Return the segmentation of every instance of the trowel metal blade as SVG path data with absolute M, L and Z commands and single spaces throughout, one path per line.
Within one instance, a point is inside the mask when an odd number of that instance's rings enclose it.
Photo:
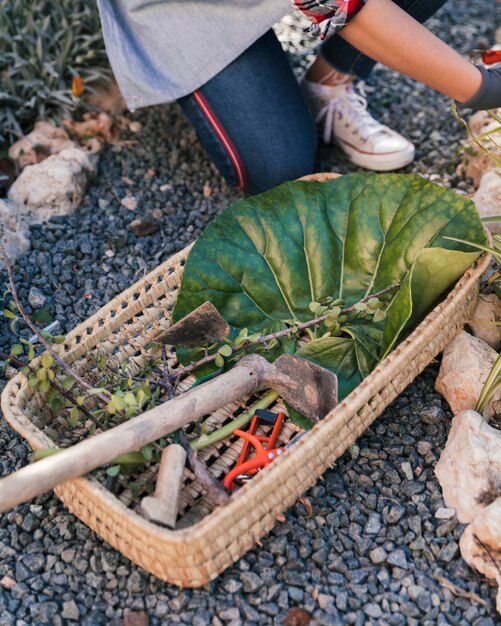
M 212 343 L 220 340 L 228 335 L 230 331 L 229 325 L 211 302 L 208 301 L 203 304 L 180 320 L 160 335 L 157 339 L 163 343 L 178 347 L 193 348 L 202 346 L 208 343 Z
M 274 361 L 275 367 L 281 372 L 297 383 L 296 387 L 280 386 L 277 390 L 285 401 L 291 405 L 294 409 L 315 422 L 317 422 L 330 412 L 338 403 L 338 383 L 337 376 L 328 370 L 296 355 L 284 354 Z

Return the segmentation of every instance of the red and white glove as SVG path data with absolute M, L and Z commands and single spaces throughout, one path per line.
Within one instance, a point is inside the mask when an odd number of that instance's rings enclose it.
M 321 39 L 326 39 L 330 34 L 334 34 L 349 22 L 360 10 L 365 4 L 367 0 L 291 0 L 295 7 L 305 15 L 312 23 L 305 31 L 309 32 Z

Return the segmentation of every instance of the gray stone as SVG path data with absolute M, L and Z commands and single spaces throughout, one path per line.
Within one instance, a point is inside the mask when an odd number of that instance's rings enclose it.
M 369 513 L 369 518 L 366 525 L 365 524 L 364 532 L 368 534 L 377 535 L 381 528 L 380 515 L 376 513 Z
M 407 561 L 406 556 L 404 550 L 398 549 L 390 553 L 387 559 L 388 564 L 393 565 L 400 568 L 405 569 L 407 568 Z
M 450 542 L 442 548 L 437 556 L 438 560 L 448 563 L 455 557 L 458 552 L 459 548 L 458 544 L 455 542 Z
M 127 590 L 131 593 L 137 593 L 144 592 L 144 583 L 143 578 L 138 571 L 133 571 L 129 577 L 127 581 Z
M 379 564 L 385 562 L 388 556 L 386 551 L 381 547 L 377 547 L 379 548 L 376 548 L 370 552 L 370 558 L 371 562 L 375 564 Z
M 76 604 L 74 600 L 73 600 L 63 602 L 63 607 L 62 616 L 63 618 L 77 621 L 79 619 L 80 613 Z
M 45 557 L 41 554 L 28 554 L 23 559 L 23 563 L 32 573 L 37 573 L 43 570 L 45 565 Z
M 231 607 L 233 608 L 228 608 L 220 611 L 218 612 L 218 616 L 224 621 L 230 622 L 228 621 L 236 620 L 240 618 L 240 613 L 238 608 L 236 607 Z
M 364 605 L 363 609 L 366 615 L 373 618 L 377 619 L 381 617 L 382 615 L 382 611 L 379 605 L 375 603 L 369 603 L 365 605 Z
M 320 608 L 324 610 L 327 610 L 334 605 L 334 597 L 330 595 L 324 594 L 318 594 L 317 601 Z
M 249 593 L 254 593 L 263 586 L 263 582 L 259 576 L 253 572 L 241 572 L 240 577 L 243 584 L 243 591 Z
M 405 513 L 405 508 L 401 505 L 397 504 L 392 506 L 386 515 L 386 519 L 387 523 L 392 524 L 396 524 L 401 520 Z
M 230 578 L 230 579 L 224 582 L 224 589 L 229 593 L 233 594 L 239 591 L 242 587 L 242 582 L 235 579 Z
M 32 308 L 37 309 L 44 307 L 46 303 L 46 297 L 37 287 L 33 286 L 30 289 L 28 296 L 28 302 Z
M 297 603 L 301 603 L 303 601 L 304 597 L 304 591 L 301 589 L 297 587 L 292 586 L 288 588 L 288 593 L 291 600 Z
M 433 405 L 428 407 L 423 408 L 421 412 L 421 418 L 424 423 L 429 424 L 437 424 L 445 419 L 445 414 L 443 410 L 437 406 Z
M 0 244 L 4 246 L 8 258 L 12 264 L 30 249 L 29 231 L 29 227 L 24 215 L 17 207 L 14 203 L 6 200 L 0 199 Z M 4 263 L 0 261 L 0 269 Z

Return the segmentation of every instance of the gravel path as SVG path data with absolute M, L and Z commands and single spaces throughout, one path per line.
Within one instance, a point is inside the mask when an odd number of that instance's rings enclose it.
M 307 496 L 313 510 L 297 503 L 258 547 L 204 589 L 181 591 L 145 574 L 80 523 L 50 494 L 0 517 L 0 626 L 49 624 L 118 625 L 127 611 L 146 611 L 151 625 L 184 623 L 193 625 L 282 624 L 291 607 L 301 607 L 311 615 L 311 624 L 326 625 L 492 626 L 501 623 L 493 608 L 495 589 L 467 567 L 458 554 L 458 541 L 463 527 L 454 519 L 437 519 L 435 513 L 444 503 L 432 469 L 445 443 L 451 415 L 449 409 L 432 388 L 438 366 L 430 366 L 361 437 L 356 459 L 346 453 Z M 175 104 L 135 114 L 144 125 L 137 146 L 110 148 L 101 160 L 99 173 L 78 213 L 33 229 L 32 251 L 19 260 L 15 275 L 25 302 L 32 287 L 39 289 L 66 331 L 70 329 L 148 271 L 190 242 L 220 210 L 241 195 L 226 186 L 201 150 Z M 377 68 L 367 89 L 371 108 L 378 117 L 409 137 L 417 144 L 417 160 L 408 170 L 468 192 L 469 185 L 454 174 L 463 130 L 453 121 L 446 99 L 383 68 Z M 431 23 L 434 30 L 463 52 L 491 42 L 500 7 L 494 0 L 469 2 L 454 0 Z M 27 463 L 30 448 L 2 422 L 0 426 L 1 472 L 5 474 Z M 310 52 L 292 19 L 279 26 L 297 68 L 305 67 Z M 318 170 L 349 171 L 353 169 L 334 148 L 323 148 L 319 155 Z M 153 235 L 138 238 L 130 229 L 130 223 L 140 215 L 159 226 Z M 131 212 L 119 203 L 127 195 L 136 196 L 139 208 Z M 0 349 L 8 348 L 11 341 L 6 326 L 0 329 Z M 478 602 L 460 596 L 460 590 L 478 593 Z M 449 580 L 454 593 L 442 584 Z

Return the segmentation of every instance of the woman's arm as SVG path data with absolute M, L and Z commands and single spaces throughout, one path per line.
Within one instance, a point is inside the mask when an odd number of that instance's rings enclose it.
M 366 55 L 443 93 L 459 102 L 466 102 L 480 89 L 482 82 L 482 75 L 480 71 L 415 20 L 390 0 L 368 0 L 365 6 L 338 34 Z

